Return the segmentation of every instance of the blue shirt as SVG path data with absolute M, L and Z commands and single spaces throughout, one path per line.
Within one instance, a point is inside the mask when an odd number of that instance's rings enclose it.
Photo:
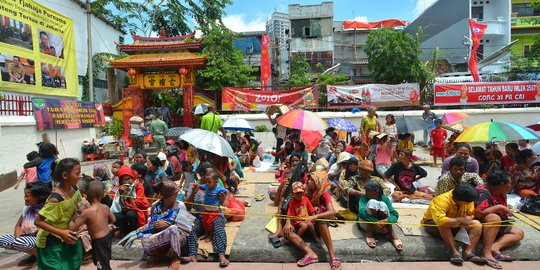
M 51 157 L 47 158 L 43 158 L 41 162 L 38 166 L 37 169 L 37 173 L 39 182 L 46 183 L 48 183 L 52 181 L 52 168 L 51 166 L 54 161 L 55 163 L 56 158 L 54 157 Z
M 205 191 L 206 195 L 205 194 L 204 204 L 207 205 L 214 206 L 218 206 L 220 205 L 220 201 L 219 194 L 220 194 L 227 191 L 226 189 L 216 184 L 216 185 L 213 190 L 209 189 L 206 184 L 200 185 L 200 189 Z

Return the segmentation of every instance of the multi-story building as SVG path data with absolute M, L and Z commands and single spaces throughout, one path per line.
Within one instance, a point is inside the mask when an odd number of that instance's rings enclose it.
M 473 19 L 488 25 L 484 35 L 480 42 L 480 47 L 477 53 L 477 59 L 481 60 L 502 49 L 510 43 L 510 5 L 510 0 L 439 0 L 426 9 L 421 15 L 406 27 L 406 31 L 415 36 L 419 27 L 423 28 L 423 34 L 420 39 L 423 54 L 422 59 L 427 60 L 432 58 L 434 49 L 439 47 L 439 59 L 449 61 L 453 72 L 468 72 L 467 64 L 470 47 L 470 35 L 468 19 Z M 509 55 L 504 55 L 496 60 L 480 69 L 480 74 L 489 74 L 506 72 L 509 66 Z
M 289 43 L 291 24 L 289 17 L 289 14 L 282 12 L 274 11 L 266 23 L 266 29 L 271 42 L 270 49 L 270 56 L 273 73 L 272 74 L 272 80 L 275 82 L 280 82 L 288 78 L 289 68 Z
M 533 3 L 535 1 L 525 0 L 512 0 L 511 29 L 511 37 L 512 41 L 517 40 L 517 41 L 512 47 L 512 53 L 514 56 L 527 57 L 531 47 L 536 39 L 540 37 L 540 7 L 535 7 Z
M 365 29 L 355 30 L 344 30 L 343 21 L 333 21 L 334 37 L 334 64 L 340 64 L 339 73 L 345 74 L 349 75 L 353 83 L 364 83 L 372 81 L 368 67 L 368 57 L 364 50 L 370 30 Z
M 257 78 L 249 84 L 256 85 L 260 85 L 260 78 L 261 56 L 261 48 L 262 36 L 267 33 L 264 31 L 253 31 L 249 32 L 244 32 L 238 33 L 239 37 L 234 41 L 235 46 L 244 53 L 244 63 L 256 69 L 256 70 L 251 74 Z
M 333 2 L 322 2 L 321 4 L 315 5 L 306 5 L 292 4 L 288 6 L 290 20 L 291 24 L 290 55 L 292 60 L 296 54 L 304 54 L 309 63 L 311 64 L 312 70 L 317 70 L 316 67 L 318 63 L 322 64 L 324 68 L 330 68 L 333 64 L 334 39 L 333 34 Z

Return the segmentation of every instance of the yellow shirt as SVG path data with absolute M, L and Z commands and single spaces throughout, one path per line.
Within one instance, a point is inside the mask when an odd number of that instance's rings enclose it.
M 422 225 L 428 220 L 433 220 L 435 224 L 440 226 L 446 224 L 450 218 L 474 216 L 474 202 L 470 202 L 469 204 L 462 206 L 458 206 L 452 197 L 452 190 L 442 194 L 434 198 L 430 204 L 421 222 Z
M 408 149 L 414 152 L 414 146 L 412 142 L 410 141 L 406 142 L 405 140 L 399 140 L 398 149 L 398 151 L 400 151 L 404 149 Z
M 367 136 L 368 134 L 368 130 L 378 131 L 377 120 L 376 116 L 370 117 L 366 115 L 366 116 L 363 117 L 362 122 L 362 129 L 364 136 Z

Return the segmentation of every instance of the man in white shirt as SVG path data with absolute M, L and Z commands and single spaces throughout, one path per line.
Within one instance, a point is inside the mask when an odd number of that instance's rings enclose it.
M 146 130 L 144 124 L 144 119 L 142 118 L 138 115 L 133 115 L 130 119 L 129 121 L 130 125 L 130 138 L 132 142 L 133 153 L 135 154 L 140 152 L 144 150 L 144 135 L 143 131 L 145 131 Z

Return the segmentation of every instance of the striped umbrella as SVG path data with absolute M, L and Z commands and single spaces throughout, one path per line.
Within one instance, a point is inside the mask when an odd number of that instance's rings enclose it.
M 358 131 L 354 124 L 351 122 L 343 118 L 333 118 L 326 121 L 326 123 L 331 127 L 333 127 L 338 130 L 342 130 L 348 132 L 356 132 Z
M 450 112 L 452 113 L 447 113 L 442 116 L 443 125 L 444 124 L 450 124 L 455 123 L 459 121 L 461 121 L 469 117 L 470 116 L 466 114 L 461 112 Z
M 297 110 L 292 110 L 284 114 L 278 118 L 277 123 L 285 127 L 301 130 L 323 130 L 328 127 L 324 120 L 314 113 L 313 112 L 299 109 L 295 109 Z
M 513 123 L 507 122 L 484 122 L 470 127 L 463 132 L 455 141 L 458 142 L 489 142 L 493 140 L 498 141 L 515 141 L 521 139 L 528 139 L 532 140 L 536 139 L 540 139 L 540 136 L 531 130 Z

